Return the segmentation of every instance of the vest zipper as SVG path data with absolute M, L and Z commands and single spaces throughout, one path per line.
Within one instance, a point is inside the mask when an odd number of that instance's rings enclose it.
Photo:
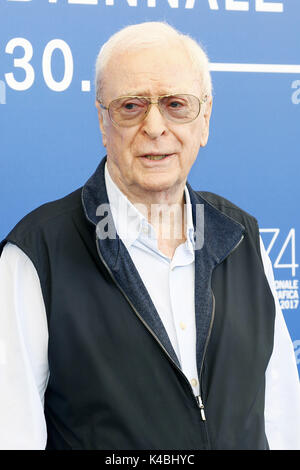
M 196 398 L 198 405 L 200 409 L 200 411 L 201 417 L 203 421 L 206 421 L 206 418 L 204 410 L 204 406 L 200 395 L 199 395 L 197 396 L 196 397 Z
M 124 291 L 114 277 L 109 267 L 105 261 L 99 249 L 98 242 L 98 238 L 96 234 L 96 246 L 99 257 L 106 268 L 110 276 L 114 283 L 121 292 L 137 316 L 157 342 L 160 346 L 171 362 L 174 365 L 185 381 L 187 383 L 190 390 L 193 398 L 196 402 L 199 409 L 202 421 L 206 421 L 205 410 L 203 402 L 201 397 L 202 391 L 202 373 L 205 356 L 211 333 L 214 319 L 215 311 L 215 298 L 212 289 L 211 290 L 213 301 L 212 313 L 211 318 L 208 334 L 206 340 L 202 359 L 200 369 L 199 380 L 199 384 L 200 394 L 196 397 L 188 380 L 185 375 L 180 368 L 179 368 L 161 342 L 144 320 L 138 312 Z M 243 234 L 240 240 L 228 254 L 225 259 L 238 248 L 244 237 Z
M 205 344 L 201 363 L 199 377 L 199 384 L 200 392 L 203 396 L 202 385 L 202 373 L 204 361 L 205 356 L 213 325 L 215 312 L 215 298 L 212 289 L 211 290 L 213 300 L 212 313 L 208 332 Z M 200 394 L 197 398 L 198 400 L 198 405 L 200 409 L 201 416 L 203 421 L 206 421 L 205 411 L 204 409 L 204 405 L 202 401 Z

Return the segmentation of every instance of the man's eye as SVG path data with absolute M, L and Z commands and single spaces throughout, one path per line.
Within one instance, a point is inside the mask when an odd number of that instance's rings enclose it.
M 122 106 L 127 110 L 132 110 L 138 106 L 136 103 L 127 103 Z
M 173 101 L 169 103 L 169 105 L 170 107 L 175 109 L 184 106 L 183 103 L 181 103 L 177 101 Z
M 126 101 L 121 104 L 121 110 L 124 112 L 136 112 L 141 110 L 145 107 L 144 103 L 139 100 L 129 100 L 131 101 Z

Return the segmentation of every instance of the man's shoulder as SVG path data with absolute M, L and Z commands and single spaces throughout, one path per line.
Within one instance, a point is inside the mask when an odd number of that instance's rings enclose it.
M 212 192 L 204 191 L 195 191 L 199 196 L 212 206 L 226 215 L 243 224 L 246 220 L 253 223 L 257 226 L 257 221 L 255 217 L 243 209 L 224 197 L 219 195 Z
M 20 239 L 26 236 L 31 235 L 34 233 L 48 230 L 54 226 L 61 226 L 67 222 L 73 214 L 81 209 L 81 192 L 82 188 L 79 188 L 67 195 L 54 201 L 48 202 L 38 207 L 23 217 L 10 232 L 6 238 L 9 239 Z
M 256 246 L 258 252 L 260 252 L 259 231 L 259 226 L 256 217 L 252 215 L 229 200 L 224 197 L 214 193 L 206 191 L 196 191 L 196 193 L 199 197 L 216 210 L 220 212 L 227 217 L 240 224 L 241 224 L 244 230 L 244 235 L 246 239 L 251 239 Z

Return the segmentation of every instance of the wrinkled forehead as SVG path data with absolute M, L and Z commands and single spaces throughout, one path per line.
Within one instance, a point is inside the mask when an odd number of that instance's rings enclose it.
M 120 96 L 129 95 L 134 95 L 155 96 L 173 93 L 190 93 L 199 95 L 201 91 L 201 76 L 197 71 L 189 55 L 181 43 L 175 42 L 169 44 L 128 50 L 114 53 L 107 64 L 102 79 L 101 94 L 103 100 L 108 101 Z

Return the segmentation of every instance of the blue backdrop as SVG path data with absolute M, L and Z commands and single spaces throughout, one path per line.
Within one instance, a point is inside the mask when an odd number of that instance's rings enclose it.
M 82 185 L 93 171 L 105 152 L 101 142 L 94 100 L 94 64 L 100 46 L 111 34 L 127 24 L 151 20 L 166 20 L 175 27 L 199 40 L 210 57 L 214 92 L 214 102 L 209 143 L 200 153 L 190 175 L 190 181 L 195 188 L 220 193 L 258 218 L 263 240 L 273 263 L 278 295 L 294 345 L 297 361 L 300 367 L 300 326 L 298 288 L 299 259 L 297 250 L 300 230 L 298 211 L 300 189 L 298 181 L 300 170 L 299 148 L 300 112 L 300 45 L 299 30 L 300 0 L 269 1 L 262 0 L 0 0 L 0 208 L 1 212 L 0 239 L 28 212 L 39 205 L 62 196 Z

